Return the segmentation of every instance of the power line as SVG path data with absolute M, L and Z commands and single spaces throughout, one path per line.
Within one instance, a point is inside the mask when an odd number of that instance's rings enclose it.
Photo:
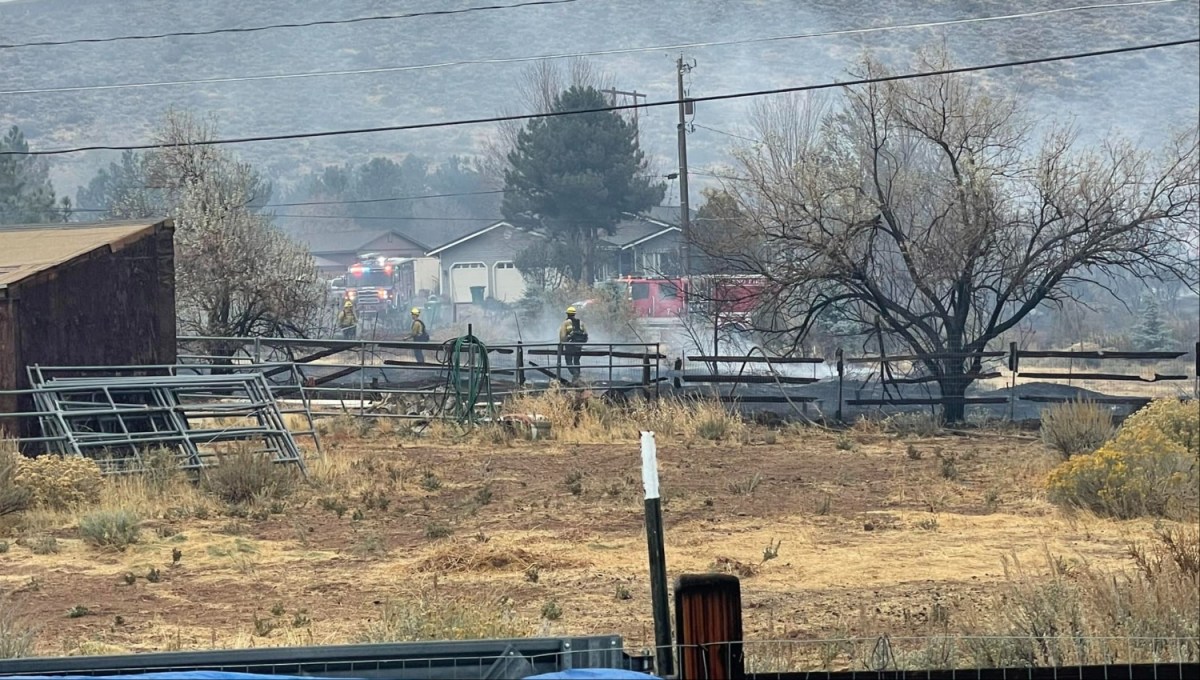
M 338 200 L 322 201 L 292 202 L 263 204 L 260 208 L 291 207 L 325 205 L 340 205 L 380 203 L 443 198 L 462 197 L 503 194 L 506 190 L 488 190 L 484 191 L 462 192 L 435 194 L 403 196 L 368 199 Z M 110 212 L 107 209 L 72 208 L 65 211 L 69 213 L 86 212 Z M 152 187 L 138 187 L 142 189 L 156 189 Z
M 103 38 L 86 38 L 56 41 L 39 41 L 23 43 L 0 44 L 0 49 L 9 49 L 104 43 L 160 39 L 170 37 L 182 37 L 205 36 L 232 33 L 249 33 L 280 29 L 287 29 L 384 21 L 425 17 L 464 14 L 474 12 L 500 10 L 572 3 L 578 0 L 534 0 L 510 5 L 489 5 L 447 10 L 439 10 L 387 15 L 379 15 L 333 20 L 320 20 L 298 23 L 285 23 L 246 27 L 240 27 L 193 31 L 170 32 L 164 33 L 120 36 Z
M 492 223 L 504 220 L 503 217 L 488 218 L 484 217 L 464 217 L 460 218 L 450 217 L 415 216 L 371 216 L 349 215 L 313 215 L 291 214 L 270 214 L 269 217 L 301 219 L 335 219 L 377 221 L 424 221 L 447 222 L 480 221 Z
M 460 197 L 503 194 L 505 190 L 488 190 L 482 191 L 448 193 L 368 199 L 325 201 L 314 201 L 266 204 L 262 207 L 291 207 L 304 206 L 362 204 L 442 198 Z
M 182 146 L 206 146 L 303 139 L 441 128 L 600 113 L 638 108 L 677 106 L 681 100 L 671 99 L 637 104 L 616 105 L 577 110 L 487 117 L 389 126 L 206 140 L 183 143 L 153 143 L 122 145 L 99 145 L 36 151 L 2 151 L 0 156 L 12 155 L 47 156 L 93 151 L 149 150 Z M 1014 67 L 1135 52 L 1200 43 L 1200 37 L 1165 42 L 988 64 L 827 83 L 686 98 L 692 102 L 720 101 L 837 88 Z
M 743 136 L 708 126 L 693 122 L 691 125 L 694 127 L 703 129 L 723 135 L 733 138 L 751 142 L 761 144 L 761 140 Z
M 24 95 L 211 84 L 377 74 L 414 71 L 471 65 L 504 64 L 661 51 L 670 51 L 850 35 L 887 31 L 917 29 L 1035 17 L 1066 12 L 1085 11 L 1175 3 L 1182 0 L 1140 0 L 1133 2 L 1086 5 L 1002 15 L 874 27 L 835 30 L 810 33 L 731 40 L 687 43 L 517 57 L 474 59 L 412 65 L 379 67 L 360 69 L 318 71 L 291 73 L 143 82 L 25 89 L 0 91 L 0 95 Z

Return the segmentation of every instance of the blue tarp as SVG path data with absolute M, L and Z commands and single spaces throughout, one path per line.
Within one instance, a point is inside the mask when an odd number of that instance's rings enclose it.
M 534 676 L 527 676 L 521 680 L 662 680 L 657 676 L 633 671 L 618 669 L 588 669 L 576 669 L 547 673 Z

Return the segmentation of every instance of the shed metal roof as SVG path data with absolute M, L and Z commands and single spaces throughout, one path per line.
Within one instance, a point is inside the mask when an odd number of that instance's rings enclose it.
M 7 286 L 106 246 L 116 251 L 154 229 L 161 222 L 114 222 L 82 225 L 74 224 L 52 225 L 15 225 L 0 228 L 0 286 Z

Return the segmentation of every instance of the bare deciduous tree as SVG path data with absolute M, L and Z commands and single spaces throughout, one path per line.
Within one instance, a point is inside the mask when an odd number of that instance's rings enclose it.
M 523 109 L 504 108 L 499 115 L 505 116 L 552 112 L 557 97 L 566 90 L 574 86 L 601 89 L 612 87 L 611 78 L 585 59 L 575 57 L 566 61 L 565 68 L 560 61 L 546 60 L 535 62 L 522 72 L 516 84 L 517 100 L 523 103 Z M 516 147 L 518 135 L 524 127 L 523 121 L 506 121 L 498 124 L 497 134 L 484 140 L 482 144 L 482 156 L 479 162 L 479 170 L 488 177 L 496 188 L 504 188 L 504 172 L 509 166 L 508 156 Z
M 800 343 L 817 320 L 830 312 L 882 333 L 913 352 L 950 402 L 944 410 L 948 421 L 963 419 L 965 391 L 982 369 L 978 353 L 1040 306 L 1064 304 L 1082 284 L 1097 285 L 1111 274 L 1178 279 L 1197 287 L 1197 130 L 1189 129 L 1156 155 L 1112 136 L 1093 148 L 1082 148 L 1073 129 L 1061 127 L 1038 131 L 1024 116 L 1020 101 L 989 94 L 972 76 L 948 75 L 847 87 L 840 109 L 819 118 L 797 109 L 796 99 L 759 112 L 754 121 L 763 143 L 737 151 L 737 178 L 724 187 L 738 202 L 738 224 L 698 244 L 707 254 L 766 277 L 779 297 L 771 330 Z M 950 66 L 944 52 L 919 53 L 914 71 L 933 71 Z M 882 64 L 865 59 L 857 76 L 870 78 L 890 75 Z
M 157 143 L 172 145 L 146 154 L 141 160 L 142 185 L 113 199 L 113 213 L 147 215 L 150 205 L 156 206 L 154 212 L 170 214 L 175 224 L 178 323 L 180 333 L 219 337 L 239 337 L 288 335 L 307 336 L 319 329 L 327 294 L 309 251 L 290 239 L 257 208 L 269 199 L 270 188 L 250 165 L 243 163 L 219 146 L 200 144 L 215 137 L 212 126 L 185 113 L 170 112 L 156 136 Z

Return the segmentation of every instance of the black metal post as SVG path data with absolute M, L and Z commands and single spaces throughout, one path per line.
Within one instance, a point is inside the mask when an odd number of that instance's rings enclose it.
M 642 469 L 645 492 L 645 516 L 650 568 L 652 604 L 655 634 L 655 661 L 657 673 L 662 677 L 674 675 L 674 664 L 671 629 L 661 504 L 658 483 L 655 436 L 653 432 L 642 432 Z
M 719 309 L 714 314 L 713 341 L 713 356 L 714 360 L 712 366 L 712 372 L 714 376 L 719 374 L 719 365 L 716 358 L 719 357 Z
M 562 375 L 563 357 L 564 345 L 560 342 L 558 345 L 556 360 L 556 369 L 555 376 L 558 383 L 562 383 Z
M 837 406 L 835 418 L 839 423 L 843 421 L 843 394 L 844 372 L 844 356 L 843 349 L 839 348 L 836 352 L 836 368 L 838 377 Z
M 524 353 L 522 341 L 518 341 L 516 349 L 516 379 L 518 387 L 523 387 L 525 383 L 524 360 Z
M 1015 411 L 1017 379 L 1019 370 L 1019 350 L 1016 342 L 1012 341 L 1009 345 L 1009 350 L 1008 367 L 1010 371 L 1010 422 L 1015 420 Z
M 613 364 L 614 358 L 613 359 L 614 346 L 610 343 L 608 346 L 608 387 L 610 390 L 613 386 L 613 372 L 614 368 Z

